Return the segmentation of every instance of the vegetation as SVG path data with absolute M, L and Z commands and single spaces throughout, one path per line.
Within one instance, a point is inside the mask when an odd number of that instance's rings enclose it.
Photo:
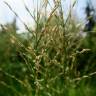
M 45 12 L 44 16 L 40 12 L 38 8 L 36 16 L 32 16 L 27 6 L 25 4 L 25 7 L 27 11 L 35 21 L 35 31 L 30 28 L 23 22 L 21 20 L 18 15 L 14 11 L 9 4 L 5 2 L 5 3 L 22 23 L 23 23 L 26 29 L 25 33 L 18 34 L 17 31 L 16 23 L 16 19 L 15 18 L 11 24 L 1 25 L 0 38 L 0 47 L 1 45 L 0 52 L 0 96 L 78 96 L 95 96 L 96 92 L 96 82 L 95 84 L 96 78 L 96 71 L 95 73 L 96 67 L 96 51 L 95 36 L 95 32 L 91 34 L 89 34 L 85 37 L 83 38 L 79 33 L 81 30 L 81 25 L 78 25 L 77 21 L 75 19 L 72 15 L 70 11 L 66 19 L 64 19 L 64 13 L 62 10 L 62 6 L 60 1 L 56 2 L 54 2 L 54 8 L 53 6 L 50 13 L 47 17 L 47 6 L 51 4 L 48 2 L 44 2 L 43 0 L 43 5 Z M 75 4 L 75 1 L 74 3 L 71 8 L 73 8 Z

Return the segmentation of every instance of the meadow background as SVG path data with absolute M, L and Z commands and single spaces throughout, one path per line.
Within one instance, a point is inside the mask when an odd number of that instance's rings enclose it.
M 64 6 L 62 6 L 62 4 L 61 0 L 52 0 L 52 2 L 49 1 L 51 0 L 38 0 L 35 7 L 33 8 L 33 12 L 31 12 L 31 11 L 24 1 L 23 3 L 26 11 L 32 19 L 33 26 L 27 23 L 23 19 L 8 2 L 4 1 L 5 6 L 14 14 L 14 19 L 10 22 L 4 24 L 0 24 L 0 96 L 78 96 L 95 96 L 96 92 L 96 41 L 95 43 L 96 37 L 96 32 L 95 15 L 95 11 L 93 11 L 93 15 L 91 15 L 87 17 L 87 11 L 90 13 L 91 11 L 92 10 L 86 11 L 86 7 L 90 7 L 90 6 L 86 4 L 85 11 L 85 21 L 88 21 L 93 20 L 91 21 L 95 23 L 91 27 L 91 30 L 88 29 L 90 26 L 86 26 L 86 23 L 80 21 L 77 16 L 75 16 L 73 11 L 76 3 L 78 2 L 76 1 L 72 1 L 74 2 L 70 3 L 69 11 L 64 10 Z M 23 33 L 20 29 L 19 31 L 19 27 L 17 24 L 17 19 L 22 23 L 24 28 Z

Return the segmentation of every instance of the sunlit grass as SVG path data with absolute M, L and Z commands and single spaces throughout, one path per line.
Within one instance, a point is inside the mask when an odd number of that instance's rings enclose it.
M 15 62 L 8 62 L 9 65 L 11 65 L 9 63 L 12 63 L 10 69 L 4 71 L 2 68 L 8 69 L 4 67 L 0 68 L 1 76 L 4 79 L 0 80 L 0 85 L 3 85 L 0 88 L 1 91 L 3 87 L 6 92 L 7 89 L 7 93 L 0 93 L 0 94 L 4 94 L 4 96 L 8 95 L 9 96 L 60 96 L 94 96 L 91 94 L 95 94 L 95 91 L 92 91 L 88 84 L 86 84 L 87 80 L 88 79 L 96 74 L 96 72 L 94 72 L 87 74 L 83 74 L 82 76 L 81 72 L 78 67 L 78 56 L 82 56 L 82 54 L 86 54 L 85 53 L 90 51 L 91 50 L 87 48 L 85 49 L 81 48 L 82 43 L 83 39 L 82 37 L 78 35 L 81 29 L 81 26 L 77 26 L 76 19 L 71 16 L 71 12 L 69 12 L 67 19 L 64 19 L 64 12 L 63 12 L 60 0 L 58 2 L 54 2 L 54 8 L 51 9 L 51 11 L 48 16 L 46 14 L 47 12 L 46 8 L 47 4 L 51 4 L 46 0 L 44 8 L 45 8 L 45 15 L 43 16 L 42 17 L 42 13 L 39 12 L 39 8 L 37 11 L 37 15 L 33 17 L 30 11 L 26 5 L 25 6 L 25 7 L 27 11 L 34 20 L 35 22 L 35 30 L 31 30 L 19 17 L 17 13 L 12 9 L 10 5 L 6 2 L 5 3 L 10 9 L 24 25 L 26 29 L 28 32 L 28 39 L 24 40 L 18 36 L 14 36 L 16 35 L 9 33 L 11 42 L 11 44 L 16 47 L 14 48 L 19 55 L 21 61 L 17 61 L 20 60 L 17 58 Z M 12 64 L 19 66 L 14 68 Z M 73 8 L 75 3 L 74 2 L 71 8 Z

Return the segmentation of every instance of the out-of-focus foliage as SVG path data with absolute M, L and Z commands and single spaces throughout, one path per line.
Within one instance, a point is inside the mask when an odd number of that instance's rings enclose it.
M 85 48 L 87 48 L 91 50 L 85 54 L 81 55 L 81 57 L 79 61 L 80 63 L 81 69 L 83 69 L 83 67 L 85 67 L 84 70 L 81 71 L 87 70 L 85 72 L 90 72 L 95 71 L 96 69 L 96 62 L 95 57 L 96 59 L 96 53 L 95 55 L 96 51 L 96 42 L 95 44 L 96 36 L 96 29 L 95 31 L 96 27 L 96 22 L 95 18 L 96 20 L 95 10 L 90 0 L 87 4 L 86 9 L 85 7 L 85 12 L 86 16 L 87 24 L 85 24 L 85 26 L 84 30 L 86 33 L 87 34 L 83 41 L 82 46 L 80 47 Z M 90 67 L 91 68 L 88 67 L 89 65 Z

